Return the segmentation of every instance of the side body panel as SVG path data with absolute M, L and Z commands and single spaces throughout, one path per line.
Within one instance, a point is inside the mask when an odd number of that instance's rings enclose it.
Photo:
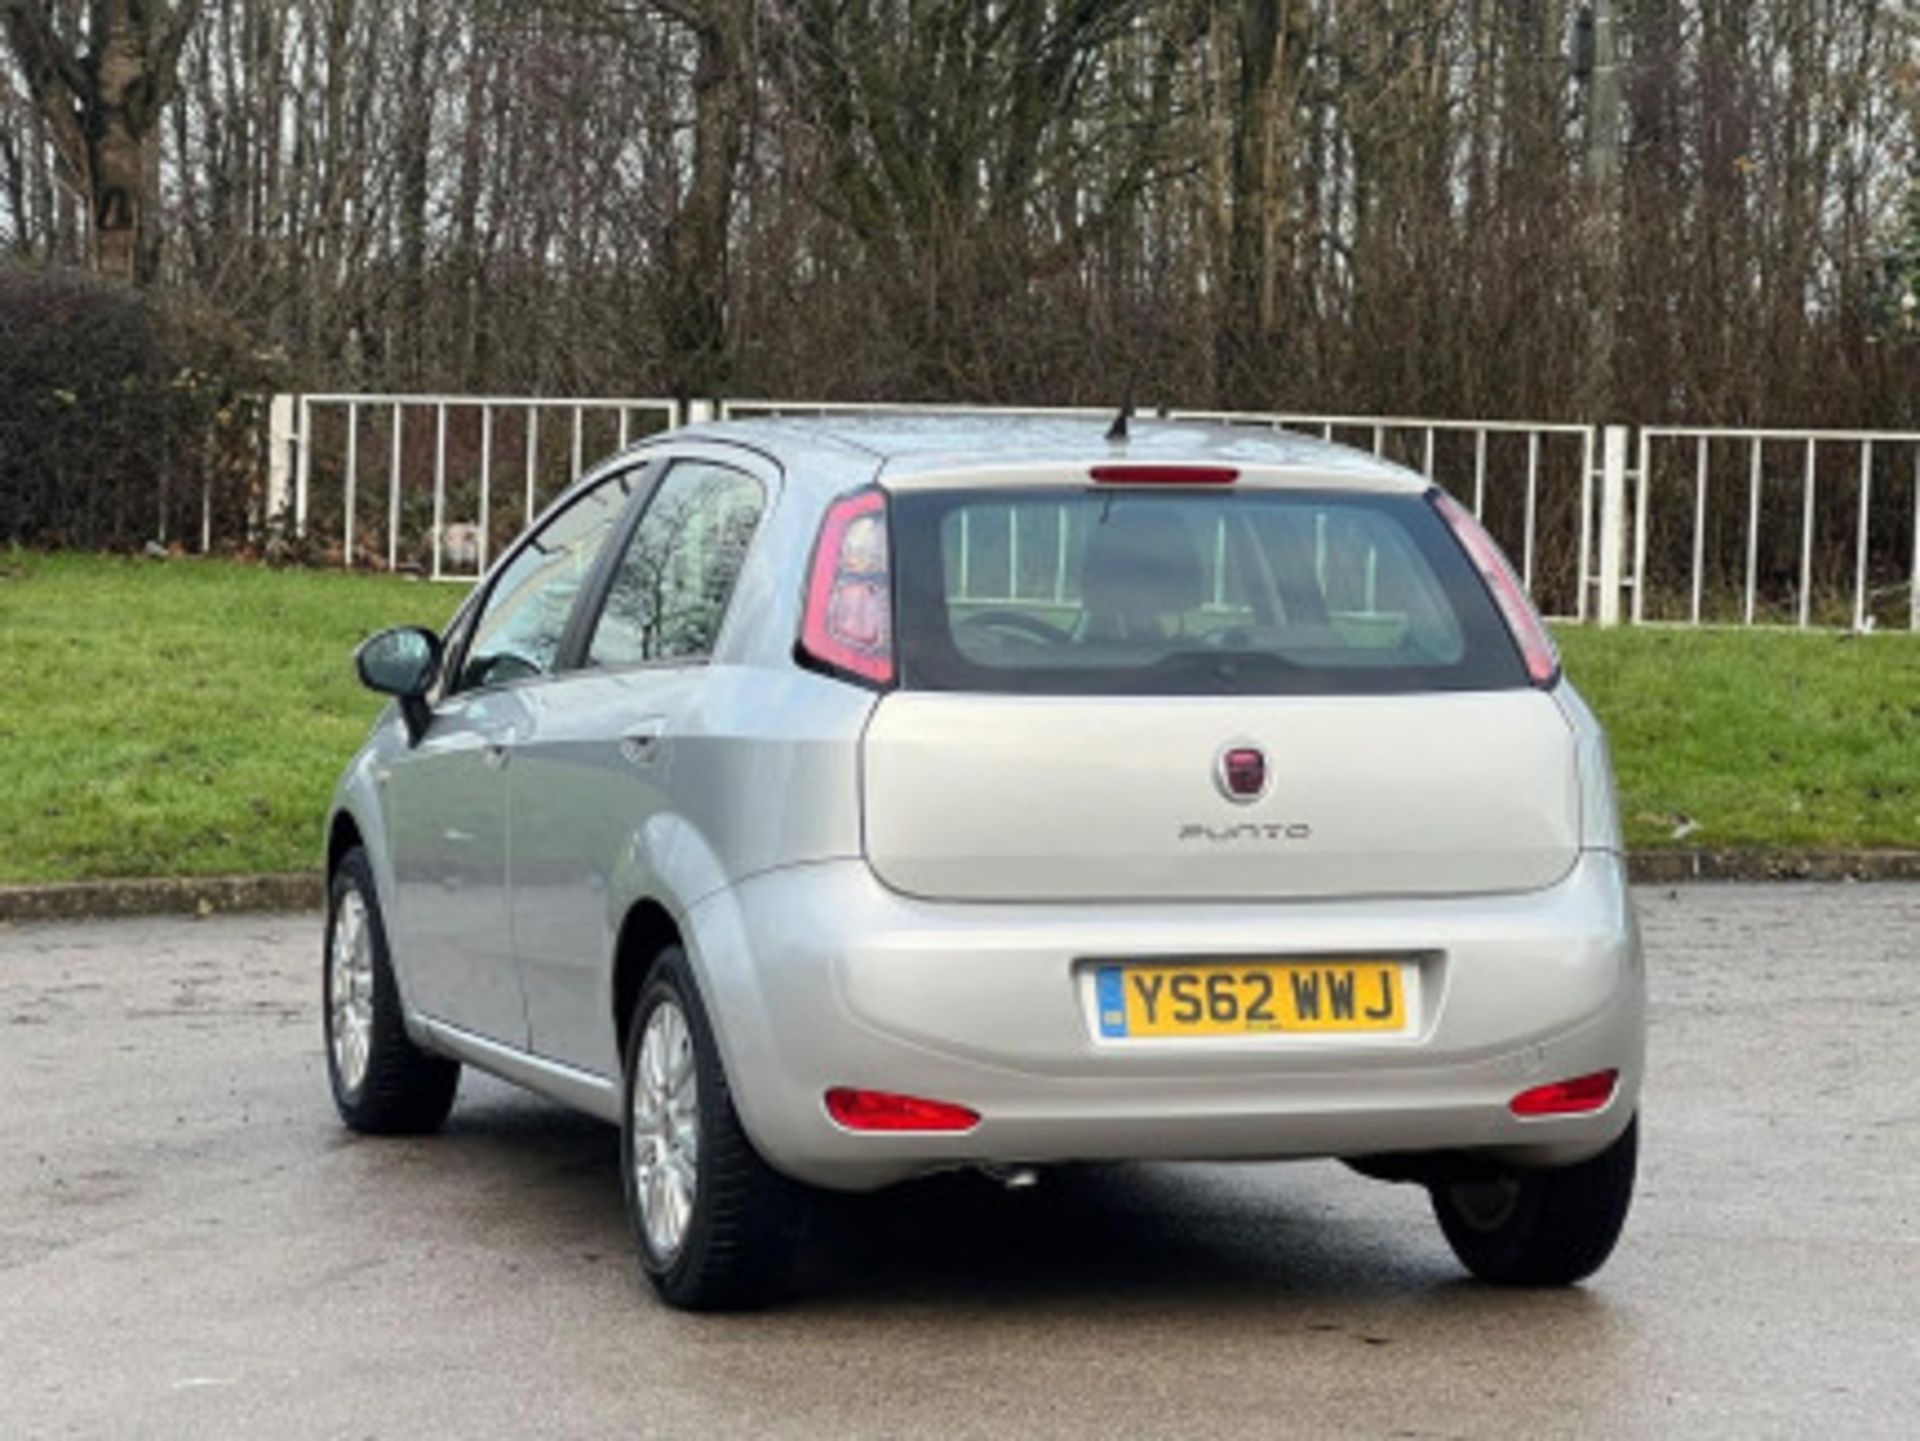
M 705 679 L 705 666 L 568 675 L 542 691 L 530 709 L 528 730 L 514 756 L 510 785 L 514 814 L 510 877 L 513 939 L 527 996 L 532 1050 L 544 1057 L 610 1077 L 620 1070 L 609 1006 L 609 976 L 622 916 L 616 894 L 660 894 L 662 859 L 673 804 L 674 736 L 696 704 Z
M 1608 740 L 1600 722 L 1573 684 L 1563 678 L 1552 694 L 1573 729 L 1581 788 L 1581 837 L 1583 847 L 1625 855 L 1625 846 Z
M 873 696 L 799 670 L 790 661 L 799 585 L 819 509 L 793 497 L 779 470 L 761 458 L 710 446 L 664 447 L 665 454 L 717 461 L 758 476 L 769 501 L 739 575 L 712 660 L 566 672 L 533 693 L 511 765 L 512 829 L 510 881 L 513 940 L 528 1001 L 531 1049 L 538 1057 L 596 1075 L 619 1075 L 613 978 L 618 939 L 627 914 L 640 903 L 657 904 L 678 919 L 713 890 L 766 869 L 859 855 L 858 742 Z
M 528 739 L 513 760 L 514 841 L 511 861 L 514 941 L 527 994 L 532 1048 L 537 1055 L 597 1074 L 618 1075 L 612 965 L 622 922 L 633 905 L 653 901 L 677 918 L 731 882 L 782 867 L 859 857 L 858 738 L 873 697 L 817 677 L 718 665 L 579 676 L 543 689 L 532 711 Z
M 409 1001 L 421 1011 L 507 1045 L 523 1046 L 527 1038 L 525 1006 L 511 942 L 507 887 L 508 795 L 504 763 L 526 722 L 526 699 L 517 689 L 483 692 L 438 708 L 431 728 L 418 745 L 389 759 L 385 806 L 394 885 L 386 910 L 392 949 L 407 960 Z

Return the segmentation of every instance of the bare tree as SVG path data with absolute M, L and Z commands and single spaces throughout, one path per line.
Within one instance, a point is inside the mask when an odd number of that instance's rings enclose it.
M 104 274 L 146 283 L 158 275 L 160 235 L 158 225 L 158 133 L 162 112 L 177 87 L 177 58 L 198 15 L 199 0 L 90 0 L 83 20 L 59 0 L 4 0 L 0 12 L 10 44 L 31 95 L 45 117 L 65 171 L 83 186 L 90 202 L 93 263 Z
M 1581 85 L 1579 0 L 570 0 L 0 0 L 0 242 L 32 262 L 90 261 L 204 299 L 316 384 L 709 394 L 717 391 L 1113 403 L 1133 373 L 1143 400 L 1330 409 L 1852 420 L 1920 418 L 1907 350 L 1877 341 L 1887 258 L 1905 234 L 1910 172 L 1920 160 L 1920 26 L 1878 0 L 1614 0 L 1620 136 L 1605 199 L 1592 188 L 1594 87 Z

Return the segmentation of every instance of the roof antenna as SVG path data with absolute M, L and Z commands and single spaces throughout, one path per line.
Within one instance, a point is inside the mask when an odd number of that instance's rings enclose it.
M 1142 352 L 1146 347 L 1146 310 L 1136 309 L 1133 342 L 1129 349 L 1127 376 L 1120 411 L 1104 437 L 1110 444 L 1125 444 L 1130 440 L 1129 423 L 1135 412 L 1136 388 Z M 1160 279 L 1165 263 L 1165 255 L 1156 259 L 1151 294 L 1157 297 L 1160 291 Z
M 1126 443 L 1129 439 L 1129 423 L 1135 409 L 1134 394 L 1134 377 L 1130 372 L 1119 413 L 1106 433 L 1105 438 L 1109 443 Z

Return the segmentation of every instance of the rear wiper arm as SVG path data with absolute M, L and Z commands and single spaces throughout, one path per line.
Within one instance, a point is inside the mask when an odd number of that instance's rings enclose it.
M 1252 650 L 1195 650 L 1169 653 L 1149 669 L 1171 672 L 1199 669 L 1213 672 L 1223 679 L 1234 679 L 1246 671 L 1270 671 L 1298 672 L 1307 668 L 1301 664 L 1275 652 Z

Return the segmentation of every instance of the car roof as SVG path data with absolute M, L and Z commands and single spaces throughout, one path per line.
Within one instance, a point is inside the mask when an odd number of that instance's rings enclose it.
M 804 473 L 807 459 L 822 460 L 823 480 L 844 478 L 849 461 L 862 460 L 867 468 L 889 476 L 967 470 L 1001 464 L 1040 465 L 1132 461 L 1233 463 L 1336 476 L 1347 484 L 1390 490 L 1422 491 L 1431 483 L 1419 474 L 1356 449 L 1264 425 L 1138 418 L 1131 421 L 1126 441 L 1108 441 L 1111 415 L 1048 415 L 995 412 L 836 411 L 809 415 L 778 415 L 697 425 L 661 435 L 655 443 L 695 440 L 743 445 Z

